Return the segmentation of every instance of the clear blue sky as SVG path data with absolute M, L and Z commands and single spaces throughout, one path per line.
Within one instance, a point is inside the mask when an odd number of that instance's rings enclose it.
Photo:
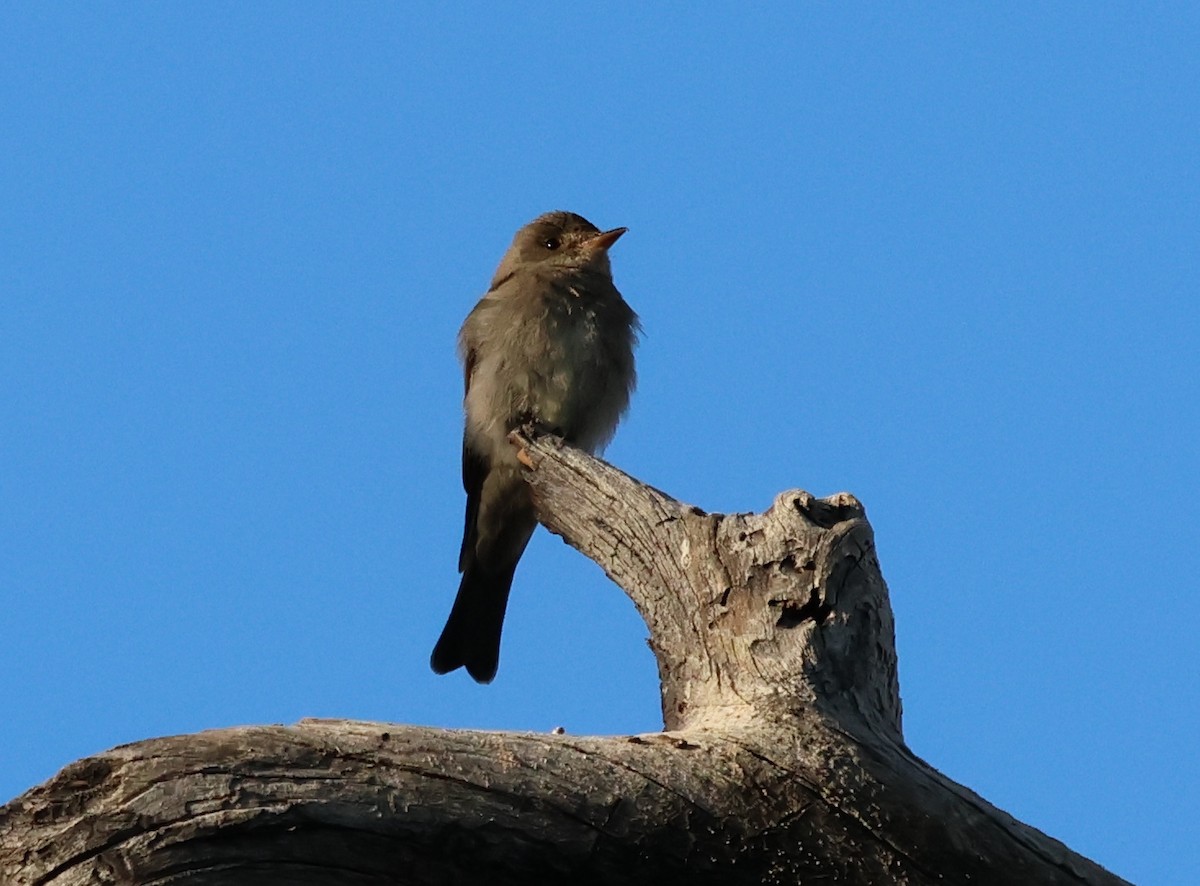
M 337 716 L 461 727 L 616 733 L 660 728 L 655 668 L 634 608 L 594 565 L 543 531 L 519 569 L 497 682 L 431 675 L 426 662 L 455 590 L 461 513 L 459 372 L 454 337 L 519 224 L 554 207 L 631 230 L 612 251 L 618 285 L 644 321 L 639 394 L 608 455 L 626 471 L 709 511 L 762 510 L 784 488 L 857 493 L 872 518 L 895 609 L 907 739 L 917 754 L 1011 813 L 1140 884 L 1191 883 L 1200 864 L 1199 491 L 1200 14 L 1194 4 L 749 5 L 615 4 L 467 4 L 6 4 L 0 14 L 0 752 L 0 800 L 20 793 L 75 758 L 140 738 L 223 726 Z

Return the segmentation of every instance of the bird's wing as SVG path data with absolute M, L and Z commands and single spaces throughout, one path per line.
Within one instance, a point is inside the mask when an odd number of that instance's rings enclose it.
M 469 393 L 471 382 L 477 359 L 477 355 L 476 350 L 472 347 L 466 347 L 464 354 L 464 397 Z
M 463 536 L 459 560 L 459 572 L 465 571 L 475 547 L 476 535 L 476 525 L 482 488 L 487 472 L 487 463 L 482 455 L 470 447 L 464 432 L 462 455 L 462 479 L 467 498 Z M 476 364 L 476 354 L 474 349 L 468 349 L 465 354 L 464 365 L 464 397 L 470 389 L 472 375 Z

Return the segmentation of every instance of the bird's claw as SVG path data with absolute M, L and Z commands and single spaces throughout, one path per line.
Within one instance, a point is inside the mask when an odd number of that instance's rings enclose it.
M 564 443 L 563 432 L 561 428 L 547 424 L 532 416 L 525 416 L 518 425 L 518 429 L 523 436 L 532 439 L 548 436 L 554 438 L 554 442 L 557 447 L 561 448 Z

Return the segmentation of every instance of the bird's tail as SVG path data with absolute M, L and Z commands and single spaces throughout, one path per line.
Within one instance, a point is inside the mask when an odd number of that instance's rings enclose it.
M 515 560 L 498 572 L 487 571 L 477 560 L 467 564 L 450 615 L 431 656 L 431 667 L 436 673 L 443 674 L 464 666 L 472 678 L 480 683 L 490 683 L 497 671 L 502 627 L 516 564 Z

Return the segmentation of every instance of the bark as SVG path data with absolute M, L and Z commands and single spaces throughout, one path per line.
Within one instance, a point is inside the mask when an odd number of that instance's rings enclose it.
M 294 726 L 239 728 L 138 742 L 72 764 L 53 779 L 0 808 L 0 884 L 78 884 L 526 884 L 569 879 L 579 883 L 1112 884 L 1125 882 L 1057 841 L 1015 820 L 913 756 L 903 742 L 891 609 L 863 507 L 849 494 L 819 500 L 799 490 L 781 494 L 764 514 L 707 515 L 553 440 L 517 437 L 543 524 L 600 564 L 629 595 L 647 622 L 660 673 L 665 732 L 604 738 L 436 730 L 376 723 L 306 720 Z

